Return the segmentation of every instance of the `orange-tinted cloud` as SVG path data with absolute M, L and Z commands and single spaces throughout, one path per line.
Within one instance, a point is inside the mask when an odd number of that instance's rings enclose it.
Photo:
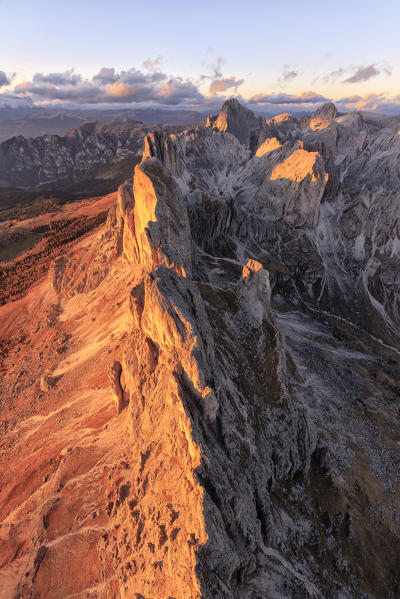
M 91 78 L 84 78 L 72 69 L 61 73 L 35 74 L 31 80 L 20 83 L 9 93 L 0 94 L 0 106 L 25 104 L 74 106 L 83 104 L 92 105 L 121 105 L 132 106 L 140 104 L 188 108 L 194 108 L 209 112 L 217 112 L 223 101 L 229 97 L 235 97 L 250 108 L 270 115 L 288 112 L 297 113 L 312 112 L 324 102 L 334 101 L 340 111 L 361 110 L 371 110 L 396 115 L 400 114 L 400 96 L 390 97 L 384 93 L 378 93 L 366 95 L 351 95 L 345 98 L 331 98 L 317 92 L 309 91 L 293 94 L 283 92 L 275 93 L 258 93 L 249 98 L 241 96 L 237 91 L 244 81 L 234 76 L 226 77 L 212 77 L 208 94 L 202 93 L 195 82 L 179 77 L 172 77 L 161 71 L 155 70 L 146 71 L 134 68 L 118 71 L 112 67 L 104 67 Z M 0 81 L 10 81 L 11 77 L 0 70 Z M 222 59 L 215 65 L 215 71 L 219 73 Z M 390 71 L 390 66 L 379 68 Z
M 29 97 L 36 102 L 65 102 L 80 104 L 123 103 L 135 103 L 152 102 L 160 104 L 171 105 L 201 104 L 205 99 L 195 84 L 190 81 L 177 77 L 168 78 L 166 74 L 159 71 L 153 71 L 148 73 L 132 68 L 125 71 L 117 72 L 114 68 L 104 67 L 91 80 L 85 79 L 69 70 L 65 73 L 35 74 L 31 81 L 25 81 L 15 87 L 14 92 L 17 96 Z
M 150 70 L 154 70 L 162 64 L 163 59 L 162 55 L 158 55 L 155 59 L 148 59 L 143 62 L 143 67 L 146 69 Z
M 363 96 L 355 95 L 343 98 L 337 101 L 337 105 L 341 110 L 348 111 L 362 110 L 380 112 L 387 114 L 400 114 L 400 95 L 392 97 L 388 96 L 384 93 L 373 94 L 367 94 Z
M 215 79 L 210 83 L 209 93 L 213 95 L 217 93 L 225 92 L 230 89 L 234 89 L 236 91 L 238 87 L 244 83 L 244 79 L 237 79 L 236 77 L 232 76 L 228 78 L 223 78 Z

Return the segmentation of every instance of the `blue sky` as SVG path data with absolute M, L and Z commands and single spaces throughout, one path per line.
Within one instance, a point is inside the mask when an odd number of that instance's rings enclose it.
M 400 101 L 400 46 L 399 41 L 400 1 L 340 1 L 335 3 L 299 2 L 220 1 L 186 2 L 174 0 L 167 2 L 84 0 L 54 1 L 0 0 L 0 21 L 3 25 L 0 40 L 0 70 L 6 77 L 0 90 L 5 95 L 29 98 L 36 103 L 112 103 L 124 104 L 162 103 L 166 107 L 211 105 L 229 96 L 237 95 L 264 110 L 278 105 L 273 96 L 290 101 L 285 106 L 292 105 L 298 96 L 300 106 L 307 108 L 319 97 L 337 101 L 350 99 L 349 105 L 370 108 L 383 106 L 395 110 Z M 72 81 L 64 82 L 58 94 L 51 80 L 33 84 L 35 74 L 71 73 L 71 68 L 75 74 L 73 94 L 68 94 L 66 88 Z M 102 82 L 104 94 L 95 89 L 93 78 L 104 67 L 115 69 L 113 78 Z M 151 87 L 144 93 L 137 94 L 131 86 L 147 85 Z M 127 77 L 127 72 L 142 73 L 144 78 Z M 77 93 L 80 85 L 83 91 L 82 97 Z M 95 94 L 91 97 L 88 82 Z

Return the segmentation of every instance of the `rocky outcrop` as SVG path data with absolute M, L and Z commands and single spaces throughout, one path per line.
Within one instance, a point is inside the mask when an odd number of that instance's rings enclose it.
M 56 386 L 58 379 L 57 377 L 53 377 L 47 374 L 48 375 L 43 375 L 40 380 L 40 390 L 44 392 L 48 392 L 49 391 Z
M 192 246 L 189 234 L 190 229 L 186 206 L 179 188 L 168 170 L 156 158 L 148 158 L 136 167 L 133 185 L 133 191 L 126 186 L 120 188 L 117 207 L 116 220 L 121 226 L 119 233 L 122 237 L 122 248 L 128 259 L 134 264 L 140 264 L 150 270 L 156 265 L 164 264 L 175 268 L 180 272 L 191 273 L 192 263 Z M 139 202 L 134 199 L 140 198 Z
M 159 159 L 171 172 L 174 175 L 180 176 L 182 174 L 183 170 L 181 151 L 178 139 L 175 135 L 167 135 L 163 130 L 152 132 L 145 136 L 144 149 L 142 159 L 154 157 Z
M 110 364 L 107 373 L 110 382 L 115 401 L 118 416 L 122 410 L 124 406 L 124 394 L 121 382 L 122 367 L 120 361 L 115 361 Z
M 264 138 L 268 139 L 273 137 L 277 138 L 279 142 L 290 141 L 298 138 L 303 128 L 304 124 L 302 119 L 299 119 L 288 113 L 283 113 L 285 114 L 278 115 L 270 119 L 267 119 L 265 123 L 265 131 L 259 141 L 261 142 Z

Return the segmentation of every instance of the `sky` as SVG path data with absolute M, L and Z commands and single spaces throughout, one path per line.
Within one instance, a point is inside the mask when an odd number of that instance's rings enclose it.
M 257 112 L 310 111 L 326 100 L 334 100 L 342 110 L 361 109 L 400 114 L 400 45 L 399 41 L 400 0 L 315 2 L 308 0 L 268 1 L 204 0 L 200 2 L 173 0 L 168 1 L 104 0 L 0 0 L 0 106 L 32 103 L 39 106 L 122 107 L 156 106 L 173 109 L 192 109 L 207 111 L 219 106 L 227 97 L 236 97 Z

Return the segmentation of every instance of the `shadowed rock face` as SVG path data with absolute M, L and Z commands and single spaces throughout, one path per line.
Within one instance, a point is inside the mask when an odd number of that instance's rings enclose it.
M 0 501 L 3 524 L 0 537 L 5 557 L 0 565 L 10 596 L 129 598 L 221 599 L 397 597 L 400 589 L 399 441 L 399 245 L 397 172 L 388 172 L 399 156 L 398 136 L 388 121 L 364 115 L 340 117 L 328 106 L 316 116 L 330 121 L 324 128 L 284 116 L 259 127 L 259 150 L 238 139 L 254 120 L 233 103 L 234 118 L 245 118 L 234 134 L 208 125 L 172 135 L 153 133 L 146 139 L 143 160 L 135 169 L 133 181 L 121 186 L 106 225 L 53 265 L 49 279 L 13 308 L 3 306 L 4 335 L 26 328 L 30 350 L 24 355 L 7 345 L 7 359 L 21 370 L 18 379 L 4 378 L 8 390 L 18 386 L 21 426 L 6 428 L 7 477 Z M 62 358 L 48 354 L 45 377 L 60 377 L 28 416 L 23 414 L 41 381 L 29 380 L 32 356 L 50 341 L 23 320 L 34 301 L 36 319 L 51 305 L 58 309 L 51 326 L 73 336 Z M 116 368 L 110 385 L 106 374 L 110 363 L 118 364 L 119 393 L 127 407 L 116 416 L 113 396 Z M 47 471 L 47 480 L 25 473 L 33 452 L 37 472 Z M 61 569 L 74 546 L 70 576 Z

